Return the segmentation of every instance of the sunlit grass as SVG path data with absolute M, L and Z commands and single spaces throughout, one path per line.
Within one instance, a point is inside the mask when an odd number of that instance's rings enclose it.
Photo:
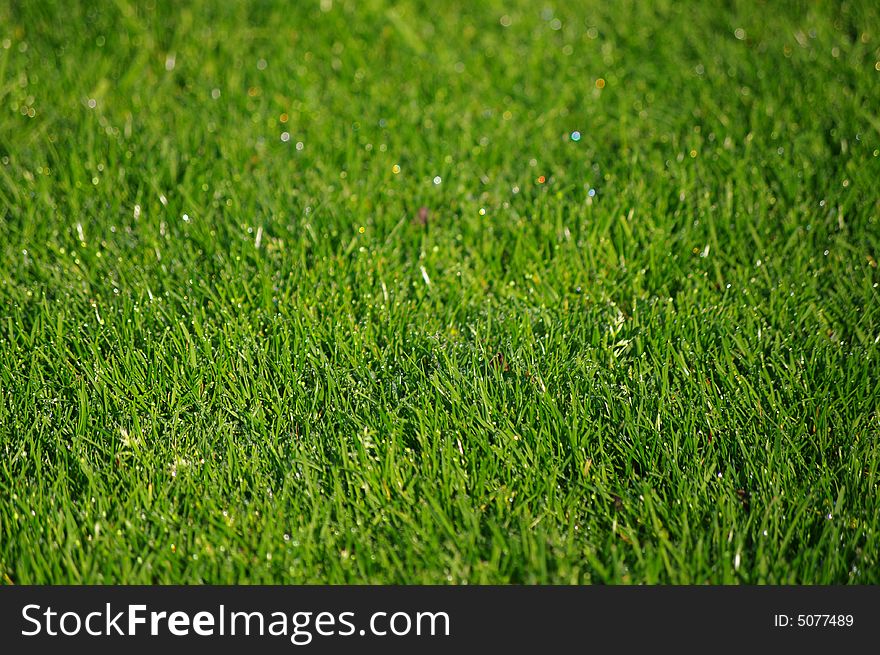
M 880 14 L 875 3 L 688 3 L 372 2 L 136 3 L 0 2 L 0 576 L 7 583 L 385 582 L 390 583 L 880 583 L 878 527 L 880 147 Z

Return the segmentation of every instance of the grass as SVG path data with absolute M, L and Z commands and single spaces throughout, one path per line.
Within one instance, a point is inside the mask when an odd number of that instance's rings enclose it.
M 357 2 L 150 3 L 4 2 L 0 13 L 0 580 L 17 583 L 880 583 L 880 415 L 880 253 L 880 10 L 874 2 L 757 3 L 583 2 L 543 6 L 528 2 Z

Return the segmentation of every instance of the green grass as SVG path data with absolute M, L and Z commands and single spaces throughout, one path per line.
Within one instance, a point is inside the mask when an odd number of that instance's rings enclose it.
M 880 343 L 880 10 L 875 2 L 809 3 L 532 2 L 265 2 L 241 3 L 29 2 L 0 1 L 0 578 L 7 583 L 880 583 Z

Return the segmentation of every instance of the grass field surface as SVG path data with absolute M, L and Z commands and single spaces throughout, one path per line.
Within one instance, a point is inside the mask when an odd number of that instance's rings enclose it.
M 880 7 L 874 2 L 392 2 L 4 2 L 0 13 L 0 580 L 16 583 L 880 583 L 880 415 Z

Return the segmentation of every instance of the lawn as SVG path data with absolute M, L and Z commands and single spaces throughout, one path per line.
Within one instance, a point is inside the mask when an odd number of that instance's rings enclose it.
M 874 2 L 499 2 L 133 2 L 0 2 L 0 581 L 10 583 L 880 583 L 880 7 Z

